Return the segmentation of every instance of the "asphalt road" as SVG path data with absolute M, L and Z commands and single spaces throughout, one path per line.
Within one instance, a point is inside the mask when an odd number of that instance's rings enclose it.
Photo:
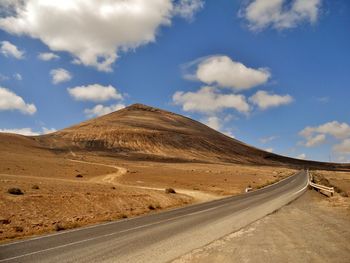
M 167 262 L 235 231 L 251 223 L 276 210 L 300 196 L 307 188 L 308 179 L 305 172 L 300 172 L 295 175 L 266 188 L 245 194 L 213 201 L 140 217 L 102 224 L 94 226 L 71 230 L 12 243 L 0 245 L 0 262 L 143 262 Z

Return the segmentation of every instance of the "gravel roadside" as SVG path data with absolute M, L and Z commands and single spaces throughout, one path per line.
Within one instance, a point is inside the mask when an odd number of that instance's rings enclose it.
M 204 247 L 195 250 L 173 261 L 174 263 L 197 262 L 223 262 L 334 262 L 350 262 L 350 215 L 349 200 L 342 199 L 342 203 L 338 205 L 339 199 L 330 200 L 317 193 L 312 191 L 308 191 L 297 200 L 266 217 L 244 228 L 221 239 L 215 241 Z

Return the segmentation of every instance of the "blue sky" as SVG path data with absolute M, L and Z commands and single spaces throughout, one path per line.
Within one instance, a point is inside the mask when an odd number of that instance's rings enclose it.
M 212 1 L 190 0 L 151 0 L 147 1 L 129 0 L 127 4 L 117 1 L 95 1 L 91 0 L 57 1 L 12 1 L 4 0 L 0 6 L 0 131 L 30 134 L 43 133 L 66 127 L 137 102 L 161 108 L 185 115 L 205 123 L 218 130 L 254 146 L 288 156 L 326 161 L 346 162 L 350 160 L 350 89 L 350 3 L 345 0 L 286 0 L 272 1 L 264 0 L 244 1 L 222 0 Z

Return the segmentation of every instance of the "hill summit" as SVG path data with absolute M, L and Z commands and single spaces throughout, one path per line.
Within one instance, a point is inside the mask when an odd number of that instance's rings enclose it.
M 92 119 L 54 133 L 37 137 L 39 141 L 50 148 L 70 151 L 85 150 L 89 151 L 106 152 L 132 158 L 160 159 L 190 161 L 221 162 L 226 162 L 246 164 L 255 164 L 278 165 L 285 164 L 290 165 L 325 166 L 332 168 L 334 164 L 328 164 L 298 160 L 263 151 L 227 136 L 201 123 L 186 117 L 167 111 L 141 104 L 134 104 L 120 110 L 97 118 Z

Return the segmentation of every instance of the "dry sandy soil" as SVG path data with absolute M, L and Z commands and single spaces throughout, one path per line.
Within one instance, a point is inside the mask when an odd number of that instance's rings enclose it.
M 283 168 L 279 169 L 266 167 L 251 167 L 243 165 L 237 165 L 182 163 L 132 162 L 94 155 L 74 156 L 56 155 L 53 159 L 49 156 L 25 155 L 16 154 L 16 158 L 11 158 L 11 162 L 0 162 L 0 240 L 4 241 L 54 231 L 129 217 L 185 205 L 190 203 L 207 201 L 227 195 L 240 193 L 249 185 L 256 187 L 270 183 L 292 174 L 294 170 Z M 17 187 L 24 191 L 24 195 L 13 195 L 6 192 L 13 187 Z M 178 194 L 165 194 L 164 189 L 170 186 L 176 190 Z M 32 187 L 38 185 L 38 190 Z M 82 177 L 76 177 L 79 173 Z
M 332 198 L 328 198 L 314 191 L 307 191 L 302 197 L 272 214 L 240 230 L 181 257 L 172 263 L 218 262 L 222 263 L 233 262 L 324 262 L 345 263 L 350 262 L 350 203 L 349 198 L 345 198 L 338 196 Z

